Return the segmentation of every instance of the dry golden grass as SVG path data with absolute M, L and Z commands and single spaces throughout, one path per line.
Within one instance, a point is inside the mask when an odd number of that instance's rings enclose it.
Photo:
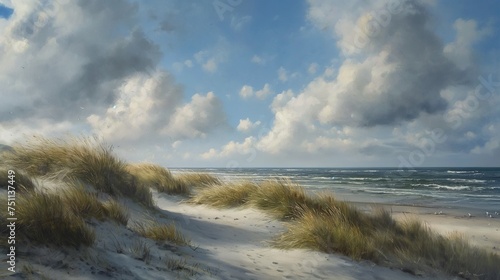
M 13 186 L 16 192 L 20 191 L 31 190 L 35 189 L 35 185 L 33 182 L 32 178 L 22 172 L 18 170 L 14 170 L 4 167 L 0 167 L 0 177 L 1 179 L 0 184 L 0 188 L 4 189 L 8 189 L 9 186 Z M 9 170 L 11 170 L 15 173 L 9 173 Z M 9 181 L 10 181 L 14 184 L 9 184 Z M 10 178 L 15 179 L 11 181 Z
M 34 137 L 21 144 L 12 145 L 14 152 L 4 153 L 6 164 L 25 171 L 31 176 L 49 176 L 58 177 L 62 176 L 69 181 L 76 180 L 82 183 L 90 185 L 97 190 L 113 195 L 123 195 L 131 198 L 150 208 L 154 205 L 150 189 L 137 183 L 135 177 L 126 170 L 124 162 L 116 158 L 112 152 L 112 147 L 104 145 L 95 139 L 86 138 L 49 139 L 41 137 Z
M 189 188 L 197 188 L 204 187 L 216 184 L 222 184 L 222 181 L 218 178 L 212 175 L 205 173 L 200 173 L 191 172 L 187 173 L 183 173 L 177 174 L 174 177 L 181 182 L 186 186 Z
M 420 271 L 439 270 L 469 279 L 487 279 L 500 280 L 500 256 L 485 251 L 471 246 L 462 238 L 457 236 L 445 237 L 433 232 L 419 220 L 409 220 L 397 223 L 386 210 L 379 208 L 370 213 L 362 212 L 348 203 L 336 200 L 331 194 L 324 193 L 314 196 L 307 195 L 302 187 L 287 180 L 275 180 L 261 183 L 257 185 L 248 182 L 235 184 L 213 185 L 198 191 L 189 202 L 206 204 L 217 207 L 231 207 L 247 205 L 260 209 L 278 218 L 287 220 L 287 231 L 275 239 L 275 245 L 280 248 L 307 248 L 330 253 L 335 252 L 349 256 L 356 260 L 365 259 L 381 264 L 414 272 Z
M 185 238 L 181 232 L 176 229 L 175 225 L 171 224 L 169 225 L 159 223 L 155 221 L 151 221 L 147 222 L 135 222 L 132 228 L 135 232 L 144 237 L 152 239 L 158 241 L 167 241 L 179 245 L 188 245 L 190 244 L 189 240 Z
M 110 199 L 102 204 L 105 214 L 107 217 L 123 225 L 127 225 L 130 216 L 128 211 L 126 207 L 114 199 Z
M 194 197 L 189 200 L 189 202 L 197 204 L 206 204 L 211 206 L 223 208 L 226 207 L 236 207 L 241 206 L 247 204 L 250 200 L 250 195 L 257 190 L 258 186 L 251 182 L 240 182 L 242 183 L 237 183 L 215 184 L 199 190 Z
M 95 240 L 95 233 L 85 222 L 82 218 L 76 215 L 66 207 L 62 198 L 56 194 L 37 191 L 33 191 L 18 196 L 16 203 L 17 231 L 17 236 L 22 239 L 26 239 L 39 244 L 51 244 L 59 246 L 91 246 Z
M 97 193 L 86 190 L 84 186 L 74 183 L 76 184 L 69 184 L 67 188 L 60 191 L 60 194 L 65 205 L 70 211 L 76 215 L 85 219 L 94 218 L 101 220 L 110 219 L 126 226 L 129 216 L 127 209 L 124 206 L 114 199 L 110 199 L 107 201 L 103 202 L 99 200 Z
M 129 172 L 137 178 L 138 183 L 148 187 L 154 188 L 160 192 L 163 192 L 169 194 L 190 195 L 190 188 L 182 180 L 178 180 L 172 175 L 170 171 L 165 168 L 155 164 L 147 163 L 140 163 L 138 164 L 128 164 L 126 167 L 127 171 Z
M 292 219 L 300 215 L 300 209 L 305 207 L 308 199 L 303 188 L 302 187 L 287 180 L 279 179 L 281 180 L 271 180 L 260 183 L 256 191 L 251 194 L 250 204 L 273 215 L 281 219 Z
M 75 184 L 71 185 L 68 185 L 67 188 L 63 189 L 59 192 L 66 207 L 73 213 L 85 219 L 91 218 L 95 218 L 99 220 L 103 220 L 106 215 L 102 204 L 98 198 L 97 193 L 88 191 L 81 185 Z

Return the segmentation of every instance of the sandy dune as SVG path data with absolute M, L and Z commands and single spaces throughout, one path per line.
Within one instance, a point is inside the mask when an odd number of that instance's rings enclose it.
M 44 248 L 30 248 L 21 254 L 19 268 L 27 265 L 33 269 L 33 279 L 43 279 L 42 275 L 50 279 L 245 279 L 437 279 L 447 279 L 442 275 L 431 275 L 415 276 L 398 270 L 377 266 L 370 262 L 357 262 L 343 256 L 303 250 L 280 250 L 272 247 L 270 241 L 283 230 L 283 224 L 257 210 L 248 208 L 219 210 L 203 206 L 183 203 L 180 198 L 154 192 L 154 196 L 160 211 L 148 213 L 134 203 L 127 202 L 131 215 L 131 220 L 152 219 L 170 224 L 173 220 L 177 226 L 192 242 L 192 246 L 180 247 L 162 244 L 140 237 L 150 248 L 150 258 L 146 261 L 142 260 L 129 251 L 138 240 L 132 231 L 109 222 L 95 222 L 98 243 L 92 248 L 83 250 L 67 249 L 59 250 Z M 457 230 L 470 237 L 472 243 L 496 251 L 500 246 L 500 219 L 489 219 L 477 217 L 469 218 L 456 213 L 433 214 L 434 209 L 413 207 L 391 206 L 395 217 L 400 218 L 410 215 L 417 215 L 439 232 L 446 233 Z M 20 279 L 20 274 L 7 277 L 7 279 Z M 168 266 L 168 262 L 181 264 Z

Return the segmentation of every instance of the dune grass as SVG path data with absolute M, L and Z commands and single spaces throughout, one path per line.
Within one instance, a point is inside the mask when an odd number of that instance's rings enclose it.
M 46 245 L 50 244 L 58 246 L 72 246 L 77 247 L 81 245 L 86 246 L 91 246 L 95 240 L 95 233 L 85 222 L 83 218 L 76 215 L 66 207 L 63 198 L 57 194 L 38 191 L 31 191 L 31 192 L 20 194 L 16 201 L 16 213 L 17 221 L 16 236 L 21 239 L 26 239 L 38 244 Z
M 190 241 L 186 238 L 184 236 L 181 232 L 176 229 L 175 225 L 172 224 L 168 225 L 159 223 L 155 221 L 149 221 L 147 222 L 135 222 L 133 226 L 132 225 L 132 230 L 144 237 L 152 239 L 158 241 L 166 241 L 178 245 L 189 245 Z
M 206 173 L 188 172 L 189 173 L 184 173 L 176 174 L 174 177 L 185 185 L 189 188 L 199 188 L 213 185 L 217 185 L 222 184 L 222 181 L 218 178 L 212 175 Z
M 109 218 L 118 223 L 126 226 L 129 220 L 130 215 L 126 207 L 114 199 L 109 199 L 102 204 L 104 211 L 105 215 Z
M 32 190 L 36 187 L 32 179 L 32 178 L 22 172 L 21 171 L 9 169 L 5 167 L 0 167 L 0 188 L 7 190 L 9 186 L 13 186 L 16 192 L 19 191 Z M 9 184 L 9 178 L 12 178 L 15 180 L 12 180 L 13 184 Z M 12 177 L 12 173 L 9 173 L 9 170 L 12 170 L 14 173 Z
M 463 238 L 455 235 L 448 237 L 435 233 L 419 220 L 395 221 L 389 212 L 380 208 L 370 213 L 363 212 L 346 202 L 336 200 L 332 194 L 324 193 L 312 196 L 305 193 L 302 187 L 287 180 L 272 180 L 256 184 L 250 182 L 230 183 L 221 185 L 213 184 L 197 192 L 188 202 L 221 207 L 251 206 L 260 209 L 269 214 L 286 221 L 286 231 L 274 240 L 274 245 L 281 249 L 302 248 L 312 249 L 329 253 L 335 252 L 343 254 L 357 260 L 365 259 L 391 267 L 397 267 L 409 272 L 427 271 L 433 269 L 469 279 L 489 279 L 500 280 L 500 256 L 469 245 Z
M 98 194 L 92 191 L 86 190 L 84 186 L 75 183 L 69 185 L 64 189 L 59 192 L 65 205 L 72 213 L 85 219 L 94 218 L 102 221 L 108 219 L 118 222 L 120 224 L 126 225 L 128 221 L 129 215 L 127 210 L 121 203 L 112 198 L 104 202 L 98 199 Z
M 168 194 L 183 195 L 190 195 L 190 189 L 186 183 L 182 180 L 179 180 L 174 177 L 169 170 L 165 168 L 155 164 L 149 163 L 139 163 L 137 164 L 128 164 L 126 167 L 127 171 L 129 172 L 137 178 L 139 184 L 146 186 L 151 187 L 157 190 Z
M 251 194 L 255 192 L 258 187 L 255 183 L 249 182 L 242 182 L 238 183 L 214 184 L 199 190 L 194 197 L 189 200 L 190 203 L 201 204 L 206 204 L 211 206 L 220 208 L 235 207 L 241 206 L 249 203 Z
M 154 206 L 150 189 L 138 183 L 136 178 L 126 170 L 126 164 L 113 155 L 111 146 L 107 146 L 92 138 L 49 139 L 41 137 L 34 137 L 21 144 L 13 144 L 13 152 L 3 153 L 7 165 L 26 171 L 30 176 L 41 176 L 62 177 L 68 181 L 75 180 L 93 187 L 97 190 L 113 195 L 129 197 L 148 207 Z

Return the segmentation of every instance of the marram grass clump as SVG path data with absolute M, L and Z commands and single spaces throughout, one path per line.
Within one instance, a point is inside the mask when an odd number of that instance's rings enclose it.
M 16 192 L 20 191 L 33 190 L 35 187 L 35 185 L 31 177 L 30 177 L 23 172 L 19 170 L 15 169 L 11 169 L 4 167 L 0 167 L 0 178 L 2 178 L 0 182 L 0 188 L 6 190 L 13 187 Z
M 81 245 L 86 246 L 91 246 L 95 240 L 95 234 L 92 228 L 87 225 L 82 217 L 76 215 L 68 209 L 62 197 L 56 194 L 52 193 L 37 191 L 31 191 L 31 192 L 20 194 L 16 201 L 17 235 L 21 240 L 28 240 L 37 244 L 42 244 L 46 245 L 50 244 L 58 246 L 72 246 L 77 247 Z
M 130 197 L 148 207 L 154 206 L 151 192 L 149 188 L 137 183 L 136 178 L 126 170 L 126 164 L 113 155 L 111 146 L 107 146 L 92 138 L 49 139 L 42 137 L 32 137 L 22 144 L 13 145 L 13 151 L 2 154 L 7 165 L 24 171 L 33 176 L 42 176 L 56 178 L 62 178 L 69 182 L 75 180 L 93 187 L 97 190 L 113 195 Z
M 59 192 L 66 207 L 73 213 L 85 219 L 95 218 L 102 221 L 105 220 L 110 219 L 120 224 L 126 225 L 129 217 L 128 211 L 124 206 L 114 199 L 112 197 L 106 201 L 101 201 L 98 197 L 97 193 L 86 189 L 84 186 L 75 183 L 67 186 L 67 188 L 63 189 Z
M 169 194 L 190 195 L 190 189 L 186 183 L 182 180 L 178 180 L 172 175 L 170 171 L 165 168 L 155 164 L 149 163 L 140 163 L 136 164 L 128 164 L 125 169 L 137 178 L 138 183 L 148 187 L 151 187 L 161 192 Z
M 252 193 L 256 192 L 258 185 L 252 182 L 239 182 L 241 183 L 236 183 L 214 184 L 205 188 L 201 189 L 197 192 L 195 196 L 190 199 L 189 202 L 197 204 L 206 204 L 215 207 L 223 208 L 232 207 L 236 207 L 245 205 L 250 202 L 250 198 Z
M 158 241 L 167 241 L 177 245 L 189 245 L 190 243 L 188 239 L 184 237 L 182 233 L 176 229 L 175 225 L 172 224 L 168 225 L 159 223 L 155 221 L 151 221 L 147 222 L 135 222 L 132 228 L 135 232 L 144 237 L 152 239 Z
M 249 182 L 218 184 L 207 185 L 204 189 L 198 190 L 189 201 L 193 203 L 205 204 L 217 207 L 227 207 L 250 206 L 260 209 L 269 214 L 286 221 L 286 231 L 274 240 L 275 246 L 285 249 L 298 248 L 312 249 L 330 253 L 334 252 L 343 254 L 358 260 L 364 259 L 388 266 L 400 268 L 411 272 L 438 270 L 468 279 L 485 279 L 500 280 L 500 256 L 469 245 L 463 238 L 456 235 L 444 236 L 435 233 L 419 220 L 395 221 L 389 212 L 381 208 L 376 209 L 371 213 L 362 212 L 347 202 L 336 200 L 333 195 L 326 193 L 308 196 L 302 187 L 287 180 L 272 180 L 257 184 Z
M 199 188 L 214 185 L 222 184 L 222 181 L 217 177 L 210 174 L 204 173 L 188 172 L 190 173 L 183 173 L 175 174 L 174 177 L 178 180 L 184 184 L 189 188 Z

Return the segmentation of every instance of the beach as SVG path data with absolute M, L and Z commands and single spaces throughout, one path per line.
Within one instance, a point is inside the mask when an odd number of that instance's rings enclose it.
M 329 254 L 303 249 L 282 250 L 273 247 L 271 241 L 284 230 L 283 222 L 276 219 L 263 212 L 252 208 L 216 209 L 203 205 L 194 205 L 183 202 L 184 198 L 153 192 L 159 210 L 156 214 L 146 213 L 132 203 L 128 204 L 133 219 L 140 220 L 153 218 L 161 222 L 169 223 L 174 222 L 178 229 L 191 240 L 191 247 L 163 247 L 151 242 L 151 260 L 146 263 L 119 253 L 110 245 L 116 242 L 129 245 L 133 236 L 108 224 L 100 225 L 101 240 L 89 254 L 99 255 L 92 262 L 73 256 L 77 252 L 66 251 L 66 257 L 48 249 L 38 250 L 30 256 L 23 258 L 21 264 L 31 263 L 37 275 L 44 275 L 50 279 L 195 279 L 437 279 L 456 279 L 436 271 L 416 272 L 416 275 L 396 269 L 379 266 L 369 261 L 356 261 L 338 254 Z M 391 210 L 395 219 L 403 219 L 410 216 L 419 218 L 427 223 L 433 230 L 445 234 L 455 231 L 462 233 L 475 245 L 498 253 L 499 241 L 500 218 L 466 217 L 459 213 L 449 213 L 433 214 L 438 209 L 419 207 L 357 203 L 357 207 L 366 210 L 382 206 Z M 185 268 L 174 269 L 170 271 L 164 268 L 165 258 L 184 261 Z M 47 259 L 43 261 L 37 258 L 45 254 L 56 256 L 51 260 Z M 6 279 L 20 279 L 15 276 L 11 276 Z
M 16 247 L 3 247 L 15 253 L 15 262 L 9 264 L 15 271 L 5 269 L 0 276 L 9 279 L 313 279 L 453 279 L 459 278 L 499 280 L 498 265 L 500 218 L 496 212 L 486 213 L 497 208 L 497 170 L 425 170 L 410 178 L 388 177 L 394 170 L 263 169 L 255 170 L 170 170 L 153 163 L 128 163 L 121 161 L 100 144 L 71 140 L 60 142 L 43 139 L 32 146 L 14 147 L 15 152 L 2 154 L 10 168 L 2 167 L 0 173 L 11 180 L 2 185 L 2 203 L 7 204 L 7 189 L 16 189 L 16 204 L 11 213 L 1 212 L 2 223 L 7 223 L 12 216 L 16 216 L 16 228 L 1 233 L 16 237 Z M 466 189 L 459 184 L 477 184 Z M 1 260 L 5 263 L 13 257 L 6 256 Z M 473 180 L 456 176 L 476 176 Z M 440 184 L 434 187 L 431 176 Z M 491 202 L 483 205 L 480 199 Z M 452 203 L 458 199 L 464 203 Z

